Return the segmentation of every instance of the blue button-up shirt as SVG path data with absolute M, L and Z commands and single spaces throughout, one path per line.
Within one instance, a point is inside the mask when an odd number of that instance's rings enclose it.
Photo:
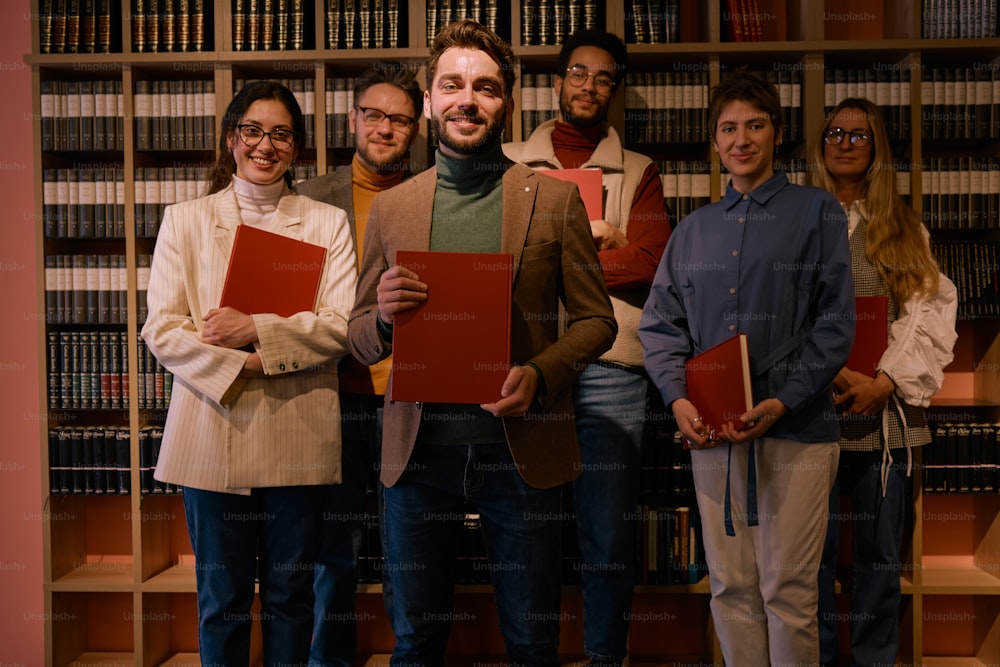
M 684 363 L 687 359 L 741 332 L 747 334 L 753 379 L 753 403 L 777 397 L 790 411 L 769 429 L 768 436 L 807 442 L 831 442 L 839 439 L 839 428 L 833 404 L 832 382 L 848 358 L 854 335 L 854 299 L 846 216 L 837 199 L 822 189 L 792 185 L 780 171 L 747 195 L 729 186 L 723 200 L 703 207 L 686 217 L 672 233 L 653 282 L 639 330 L 647 370 L 668 405 L 677 398 L 686 398 Z

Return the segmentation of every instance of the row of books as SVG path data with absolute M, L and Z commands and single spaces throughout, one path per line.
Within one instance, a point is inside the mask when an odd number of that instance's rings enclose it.
M 680 0 L 631 0 L 625 11 L 626 43 L 651 44 L 674 43 L 680 42 Z
M 696 584 L 705 571 L 703 547 L 700 540 L 700 528 L 696 506 L 665 507 L 643 505 L 639 507 L 636 525 L 637 583 L 655 585 L 682 584 Z
M 911 133 L 910 85 L 911 69 L 894 63 L 886 63 L 879 66 L 862 69 L 852 68 L 827 68 L 824 72 L 824 114 L 828 115 L 834 106 L 848 97 L 867 99 L 879 105 L 891 141 L 909 140 Z
M 758 0 L 723 0 L 721 16 L 722 28 L 722 35 L 732 42 L 742 42 L 763 41 L 763 21 L 768 19 L 773 15 L 761 12 Z
M 500 0 L 426 0 L 426 7 L 427 27 L 426 36 L 428 45 L 432 44 L 434 37 L 442 28 L 459 19 L 472 19 L 496 32 L 507 41 L 511 39 L 509 22 L 502 22 L 499 10 Z M 509 13 L 509 3 L 504 3 L 504 17 Z
M 60 151 L 124 150 L 124 111 L 123 84 L 121 80 L 87 81 L 69 81 L 43 80 L 39 82 L 40 90 L 41 150 Z
M 211 48 L 211 43 L 206 43 L 206 10 L 210 14 L 212 10 L 211 1 L 206 9 L 205 0 L 132 0 L 131 15 L 132 48 L 135 53 L 200 52 Z
M 38 4 L 39 44 L 39 52 L 43 54 L 84 53 L 109 53 L 112 49 L 112 14 L 114 6 L 119 3 L 114 0 L 40 0 Z
M 354 147 L 354 141 L 349 130 L 348 115 L 354 104 L 354 89 L 355 81 L 354 77 L 332 77 L 326 79 L 325 102 L 327 111 L 326 124 L 326 143 L 328 147 L 335 148 Z
M 50 169 L 43 169 L 43 212 L 45 237 L 54 239 L 73 238 L 125 238 L 125 191 L 124 170 L 122 165 Z
M 664 195 L 665 203 L 671 214 L 671 221 L 677 223 L 691 212 L 704 205 L 710 203 L 711 171 L 711 163 L 707 161 L 682 161 L 666 160 L 658 163 Z
M 406 46 L 406 33 L 400 36 L 399 25 L 409 25 L 406 13 L 407 3 L 403 0 L 326 0 L 326 46 L 330 49 L 350 49 L 397 48 Z
M 1000 423 L 942 423 L 932 429 L 933 443 L 923 448 L 923 490 L 928 493 L 996 493 L 1000 488 L 1000 458 L 997 451 L 1000 433 Z
M 927 39 L 980 38 L 996 37 L 998 33 L 998 0 L 923 0 L 922 13 L 922 36 Z
M 49 331 L 47 335 L 48 379 L 48 403 L 50 409 L 112 410 L 127 409 L 130 402 L 129 396 L 127 334 L 117 331 Z
M 1000 158 L 949 157 L 926 159 L 921 173 L 922 211 L 924 222 L 931 229 L 1000 229 Z
M 306 125 L 306 135 L 305 145 L 300 148 L 315 149 L 315 106 L 316 95 L 314 78 L 271 78 L 266 80 L 278 83 L 288 88 L 293 94 L 305 117 Z M 239 91 L 249 83 L 263 79 L 235 78 L 234 83 L 234 92 Z
M 992 63 L 977 63 L 975 67 L 934 67 L 921 78 L 921 119 L 922 135 L 924 139 L 1000 139 L 1000 65 Z
M 537 127 L 549 120 L 557 118 L 559 113 L 559 103 L 558 96 L 553 87 L 553 78 L 551 74 L 526 72 L 521 75 L 521 95 L 520 106 L 522 118 L 522 140 L 526 140 Z
M 51 494 L 80 495 L 127 495 L 131 493 L 131 474 L 130 433 L 128 427 L 116 426 L 64 426 L 50 429 L 48 433 L 49 468 L 49 486 Z
M 582 29 L 593 29 L 599 27 L 599 16 L 603 15 L 596 0 L 521 0 L 521 44 L 526 46 L 539 45 L 561 45 L 567 36 Z
M 214 81 L 209 80 L 161 81 L 140 80 L 135 82 L 134 109 L 135 113 L 136 147 L 140 150 L 211 150 L 215 149 L 216 115 Z
M 983 240 L 975 241 L 958 241 L 938 242 L 934 244 L 934 252 L 940 266 L 941 271 L 955 283 L 958 295 L 958 317 L 992 317 L 1000 315 L 1000 242 Z
M 57 254 L 45 256 L 45 288 L 46 322 L 54 324 L 123 324 L 127 322 L 127 272 L 125 255 L 85 254 Z
M 140 335 L 137 339 L 137 388 L 136 395 L 137 407 L 141 410 L 152 410 L 165 411 L 169 405 L 172 393 L 173 375 L 162 366 L 149 350 L 144 340 Z M 155 463 L 155 457 L 151 460 Z
M 139 470 L 140 494 L 182 494 L 182 488 L 176 485 L 159 481 L 153 478 L 163 438 L 163 428 L 157 425 L 150 425 L 139 428 L 139 455 L 140 461 Z
M 233 49 L 239 51 L 301 50 L 312 47 L 312 35 L 306 36 L 304 28 L 306 11 L 311 9 L 304 0 L 232 0 L 232 27 Z
M 172 167 L 135 167 L 134 178 L 135 231 L 138 238 L 156 238 L 165 208 L 171 204 L 197 198 L 205 192 L 208 168 L 207 164 Z

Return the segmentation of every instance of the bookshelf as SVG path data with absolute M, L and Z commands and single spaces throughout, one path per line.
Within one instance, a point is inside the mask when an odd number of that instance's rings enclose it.
M 36 233 L 40 266 L 51 256 L 53 283 L 39 275 L 37 309 L 48 314 L 46 296 L 75 310 L 81 298 L 83 321 L 48 318 L 38 324 L 40 403 L 50 408 L 38 431 L 42 479 L 46 663 L 50 664 L 197 665 L 194 564 L 180 496 L 162 491 L 145 493 L 143 436 L 164 422 L 166 404 L 145 390 L 149 366 L 139 345 L 145 260 L 155 246 L 155 228 L 162 205 L 195 195 L 190 182 L 213 157 L 216 136 L 197 143 L 198 132 L 213 133 L 238 81 L 262 77 L 288 80 L 312 120 L 312 143 L 303 151 L 304 177 L 350 161 L 351 152 L 335 129 L 347 81 L 376 59 L 398 59 L 422 68 L 431 27 L 458 3 L 423 0 L 373 2 L 385 12 L 365 23 L 345 0 L 171 0 L 177 14 L 171 27 L 152 7 L 167 7 L 162 0 L 98 0 L 93 52 L 87 52 L 88 19 L 58 25 L 61 0 L 31 0 L 32 49 L 23 59 L 31 67 Z M 825 0 L 756 0 L 754 40 L 736 42 L 728 3 L 692 0 L 592 1 L 522 0 L 510 3 L 469 0 L 468 6 L 510 39 L 524 69 L 514 94 L 522 112 L 544 111 L 552 98 L 543 77 L 551 73 L 557 32 L 590 15 L 597 25 L 627 38 L 634 79 L 615 99 L 611 120 L 630 147 L 653 156 L 670 182 L 676 208 L 719 198 L 725 180 L 700 123 L 701 95 L 739 64 L 775 77 L 798 132 L 788 138 L 779 157 L 803 177 L 807 145 L 821 125 L 829 91 L 888 91 L 899 134 L 893 142 L 910 200 L 932 223 L 935 242 L 962 248 L 981 241 L 997 246 L 1000 186 L 1000 38 L 928 32 L 940 0 Z M 996 495 L 927 495 L 915 484 L 913 541 L 905 571 L 901 659 L 914 665 L 979 665 L 1000 663 L 1000 506 Z M 633 663 L 721 663 L 712 638 L 707 581 L 694 584 L 642 585 L 637 589 L 632 638 Z M 934 422 L 1000 419 L 1000 317 L 970 310 L 960 319 L 957 355 L 931 413 Z M 96 427 L 128 434 L 127 493 L 51 493 L 49 438 L 52 429 Z M 62 403 L 61 381 L 50 389 L 48 337 L 75 334 L 118 336 L 120 343 L 118 403 Z M 502 653 L 486 588 L 470 584 L 457 603 L 480 621 L 456 629 L 451 649 L 459 657 Z M 376 585 L 364 584 L 358 602 L 360 650 L 373 654 L 387 653 L 393 644 Z M 564 599 L 563 646 L 569 660 L 582 654 L 582 615 L 578 593 L 569 585 Z M 87 257 L 125 258 L 113 280 L 87 288 Z M 956 113 L 986 118 L 991 122 L 959 136 L 949 134 Z M 414 165 L 430 164 L 433 148 L 422 120 L 422 137 L 410 154 Z M 116 293 L 122 317 L 101 319 L 101 292 Z M 507 136 L 519 138 L 534 118 L 516 112 Z M 673 25 L 636 27 L 639 15 L 674 20 Z M 57 50 L 54 40 L 72 25 L 81 33 Z M 944 91 L 972 77 L 962 102 Z M 56 145 L 55 124 L 77 133 Z M 96 291 L 96 320 L 88 320 L 87 296 Z M 651 134 L 637 134 L 636 124 L 650 121 Z M 82 258 L 82 289 L 72 278 Z M 977 225 L 961 222 L 978 206 Z

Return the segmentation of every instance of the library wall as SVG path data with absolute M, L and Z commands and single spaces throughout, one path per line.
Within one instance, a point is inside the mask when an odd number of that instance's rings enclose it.
M 30 0 L 9 0 L 0 7 L 0 87 L 4 92 L 4 104 L 0 106 L 0 127 L 4 128 L 3 156 L 0 160 L 0 188 L 5 214 L 0 233 L 0 332 L 0 422 L 4 427 L 0 440 L 0 536 L 0 585 L 5 602 L 0 608 L 0 663 L 22 665 L 41 665 L 44 659 L 44 633 L 42 503 L 38 491 L 41 478 L 38 444 L 39 420 L 46 418 L 39 402 L 39 375 L 36 363 L 39 337 L 36 294 L 37 257 L 34 226 L 31 68 L 23 62 L 23 55 L 31 51 L 31 32 L 35 24 L 30 17 Z

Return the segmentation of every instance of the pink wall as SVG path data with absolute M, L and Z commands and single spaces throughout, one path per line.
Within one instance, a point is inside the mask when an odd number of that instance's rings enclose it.
M 34 29 L 29 0 L 6 0 L 0 9 L 0 119 L 2 146 L 0 150 L 0 198 L 3 214 L 0 220 L 0 408 L 0 595 L 0 663 L 31 666 L 43 664 L 44 623 L 39 441 L 41 413 L 39 403 L 35 243 L 31 85 L 31 71 L 22 58 L 31 51 L 31 34 Z

